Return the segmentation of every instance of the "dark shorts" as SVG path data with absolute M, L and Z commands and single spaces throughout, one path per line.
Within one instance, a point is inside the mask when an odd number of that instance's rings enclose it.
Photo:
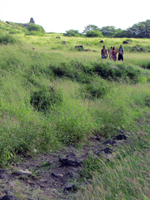
M 118 60 L 123 60 L 123 55 L 121 54 L 118 55 Z

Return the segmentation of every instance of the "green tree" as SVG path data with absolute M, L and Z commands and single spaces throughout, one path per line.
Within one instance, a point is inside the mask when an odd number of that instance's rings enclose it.
M 100 32 L 102 31 L 89 31 L 87 32 L 86 33 L 86 37 L 103 37 L 102 33 Z
M 74 30 L 72 29 L 65 32 L 67 33 L 64 33 L 64 36 L 67 36 L 72 37 L 70 36 L 76 37 L 83 36 L 83 34 L 81 32 L 80 34 L 78 30 Z
M 150 38 L 150 20 L 145 20 L 147 21 L 136 23 L 138 24 L 135 24 L 131 27 L 128 29 L 127 28 L 128 32 L 133 36 L 131 37 L 144 38 Z
M 103 35 L 104 36 L 109 37 L 113 37 L 115 33 L 116 30 L 114 26 L 105 26 L 100 29 Z
M 97 31 L 101 32 L 100 28 L 99 28 L 95 25 L 90 25 L 86 26 L 83 32 L 85 34 L 89 31 Z

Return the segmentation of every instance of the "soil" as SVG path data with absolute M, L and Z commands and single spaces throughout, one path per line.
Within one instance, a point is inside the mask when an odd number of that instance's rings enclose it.
M 38 199 L 42 200 L 57 199 L 69 199 L 73 198 L 76 188 L 76 184 L 87 184 L 87 182 L 80 182 L 81 178 L 79 172 L 82 168 L 82 163 L 87 159 L 89 155 L 93 154 L 97 156 L 101 155 L 108 161 L 115 157 L 115 147 L 119 145 L 129 144 L 130 142 L 128 135 L 128 133 L 123 132 L 118 137 L 114 136 L 109 140 L 105 140 L 102 138 L 94 136 L 89 137 L 88 145 L 84 145 L 81 150 L 74 147 L 69 146 L 61 150 L 57 153 L 54 152 L 43 155 L 37 155 L 33 157 L 27 158 L 23 158 L 23 161 L 17 165 L 16 163 L 12 164 L 12 168 L 6 170 L 0 169 L 0 198 L 4 197 L 4 195 L 8 194 L 12 195 L 17 196 L 18 199 L 24 199 L 33 200 Z M 21 172 L 18 170 L 22 170 Z

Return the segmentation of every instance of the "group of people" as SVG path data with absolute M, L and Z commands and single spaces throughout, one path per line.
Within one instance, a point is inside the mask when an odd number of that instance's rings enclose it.
M 106 47 L 104 45 L 103 48 L 101 51 L 101 55 L 102 59 L 106 59 L 108 56 L 108 54 L 111 61 L 113 59 L 115 62 L 117 59 L 117 52 L 118 54 L 118 60 L 122 60 L 123 62 L 123 57 L 124 51 L 122 46 L 121 44 L 118 50 L 115 49 L 115 47 L 111 47 L 108 51 L 104 48 Z

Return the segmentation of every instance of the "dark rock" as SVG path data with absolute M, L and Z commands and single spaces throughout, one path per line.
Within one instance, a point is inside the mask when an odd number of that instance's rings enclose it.
M 67 190 L 68 191 L 73 190 L 71 191 L 75 191 L 75 185 L 72 183 L 67 183 L 64 188 L 65 192 Z
M 69 158 L 71 159 L 64 158 L 60 158 L 59 161 L 60 161 L 62 166 L 70 166 L 77 167 L 81 165 L 82 164 L 75 159 Z
M 106 149 L 103 149 L 97 152 L 94 153 L 98 156 L 99 156 L 104 153 L 107 154 L 111 154 L 112 153 L 112 149 L 108 148 L 104 148 Z
M 75 49 L 79 50 L 83 50 L 83 46 L 81 45 L 77 46 L 75 46 Z
M 62 39 L 60 37 L 56 37 L 58 39 Z
M 90 138 L 94 140 L 96 140 L 101 141 L 100 137 L 96 137 L 92 136 Z
M 3 200 L 17 200 L 19 199 L 15 196 L 11 195 L 5 195 L 5 196 L 0 199 Z
M 104 41 L 102 40 L 98 43 L 104 43 Z
M 66 41 L 63 41 L 62 44 L 65 45 L 66 45 Z
M 47 180 L 45 179 L 40 179 L 40 182 L 43 183 L 47 182 Z
M 108 145 L 108 144 L 113 146 L 116 142 L 113 140 L 108 140 L 102 143 L 104 145 Z
M 95 50 L 93 50 L 93 52 L 98 52 Z
M 7 170 L 3 169 L 0 168 L 0 173 L 4 173 L 9 172 Z
M 6 22 L 7 24 L 11 24 L 7 21 Z
M 123 44 L 130 44 L 126 41 L 123 41 Z
M 123 134 L 121 134 L 113 137 L 115 138 L 113 139 L 118 140 L 126 140 L 128 138 Z
M 86 49 L 83 51 L 88 52 L 86 51 L 91 51 L 91 49 Z
M 9 181 L 7 184 L 8 187 L 16 187 L 17 185 L 13 182 L 15 181 Z
M 56 178 L 62 177 L 61 176 L 55 173 L 51 173 L 51 175 Z
M 31 17 L 30 19 L 30 23 L 35 23 L 34 19 Z
M 140 51 L 145 51 L 145 49 L 144 48 L 140 48 Z
M 112 150 L 108 148 L 106 148 L 101 151 L 104 151 L 104 153 L 108 154 L 112 153 Z
M 63 184 L 66 184 L 67 181 L 59 174 L 53 173 L 50 174 L 55 178 L 59 179 Z

